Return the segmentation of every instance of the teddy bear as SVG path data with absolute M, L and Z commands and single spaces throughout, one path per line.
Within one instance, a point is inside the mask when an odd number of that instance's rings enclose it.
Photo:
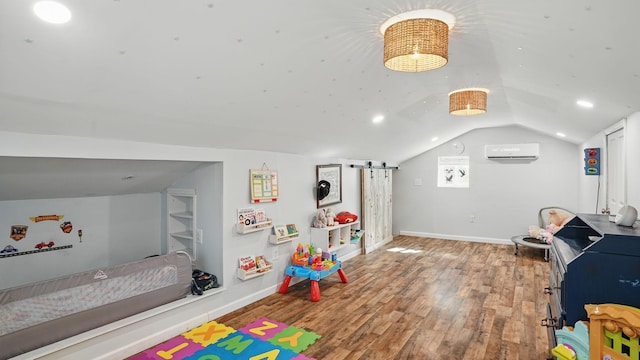
M 327 226 L 327 221 L 325 212 L 323 209 L 319 209 L 312 225 L 312 227 L 319 228 L 323 228 Z
M 553 235 L 557 232 L 568 222 L 573 218 L 573 215 L 562 210 L 558 209 L 550 209 L 549 212 L 549 220 L 547 225 L 543 228 L 533 225 L 529 227 L 529 235 L 534 238 L 542 240 L 549 244 L 553 241 Z
M 332 226 L 334 225 L 335 215 L 333 212 L 334 211 L 330 208 L 328 208 L 327 207 L 325 217 L 326 215 L 326 225 L 328 226 Z
M 574 217 L 565 211 L 558 209 L 549 210 L 549 225 L 554 225 L 553 230 L 554 233 L 560 229 L 569 221 Z

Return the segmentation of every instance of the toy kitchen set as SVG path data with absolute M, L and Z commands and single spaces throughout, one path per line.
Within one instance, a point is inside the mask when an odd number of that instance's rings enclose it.
M 588 320 L 584 305 L 591 304 L 613 303 L 640 307 L 640 226 L 636 224 L 631 226 L 620 226 L 610 221 L 608 215 L 578 214 L 554 235 L 549 262 L 550 266 L 550 285 L 544 291 L 549 294 L 549 301 L 547 305 L 547 317 L 542 320 L 542 325 L 548 327 L 549 341 L 551 348 L 556 347 L 555 329 L 560 329 L 564 326 L 573 326 L 579 320 Z

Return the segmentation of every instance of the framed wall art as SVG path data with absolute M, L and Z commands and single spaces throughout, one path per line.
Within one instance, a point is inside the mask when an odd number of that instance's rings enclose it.
M 263 167 L 263 169 L 250 169 L 251 202 L 253 203 L 274 202 L 278 200 L 279 194 L 278 176 L 277 171 L 267 169 Z
M 341 176 L 342 164 L 329 164 L 327 165 L 316 165 L 317 184 L 316 182 L 317 190 L 317 208 L 319 208 L 330 205 L 340 203 L 342 202 L 342 180 Z

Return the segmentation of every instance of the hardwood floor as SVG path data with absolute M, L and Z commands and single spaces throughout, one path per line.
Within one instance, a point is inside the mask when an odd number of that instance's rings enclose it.
M 398 236 L 390 244 L 370 254 L 345 261 L 342 266 L 350 282 L 342 283 L 338 275 L 332 275 L 320 281 L 321 297 L 320 302 L 311 302 L 309 280 L 304 281 L 290 287 L 286 294 L 275 294 L 215 320 L 234 328 L 239 328 L 263 316 L 315 332 L 323 336 L 303 353 L 307 356 L 321 360 L 344 359 L 416 359 L 453 360 L 466 359 L 509 360 L 546 359 L 548 355 L 548 343 L 545 330 L 539 323 L 544 316 L 547 298 L 542 289 L 548 285 L 548 263 L 543 260 L 543 250 L 524 248 L 515 256 L 513 246 L 402 236 Z M 391 251 L 395 248 L 403 248 L 407 251 Z

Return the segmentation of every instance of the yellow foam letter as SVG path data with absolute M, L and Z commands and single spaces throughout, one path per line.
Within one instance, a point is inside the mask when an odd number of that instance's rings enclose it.
M 264 336 L 265 334 L 266 333 L 262 330 L 268 330 L 273 329 L 278 327 L 278 325 L 267 321 L 263 321 L 263 326 L 255 328 L 253 328 L 249 330 L 250 332 L 259 336 Z
M 253 356 L 248 359 L 251 360 L 264 360 L 262 359 L 271 360 L 276 360 L 276 359 L 280 352 L 280 350 L 276 349 L 271 350 L 265 353 Z
M 293 335 L 289 337 L 277 339 L 279 343 L 285 342 L 289 342 L 291 347 L 294 348 L 297 346 L 298 339 L 303 335 L 303 332 L 299 331 Z
M 158 351 L 156 354 L 166 360 L 169 360 L 173 358 L 173 354 L 183 349 L 189 345 L 185 342 L 180 344 L 173 348 L 166 351 L 162 350 Z
M 227 329 L 221 328 L 223 329 L 219 329 L 214 325 L 215 326 L 210 326 L 203 332 L 193 333 L 190 335 L 194 338 L 200 336 L 202 337 L 202 341 L 209 341 L 214 334 L 219 333 L 225 333 Z

